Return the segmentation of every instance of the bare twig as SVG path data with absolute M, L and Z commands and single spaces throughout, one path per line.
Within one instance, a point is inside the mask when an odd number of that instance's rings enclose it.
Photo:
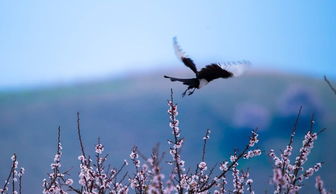
M 210 131 L 208 128 L 205 135 L 203 138 L 204 142 L 203 143 L 202 156 L 201 161 L 204 162 L 205 161 L 206 147 L 207 141 L 209 138 Z
M 288 146 L 291 146 L 294 140 L 294 137 L 296 133 L 298 122 L 301 114 L 302 108 L 302 107 L 301 105 L 297 116 L 297 117 L 293 126 L 292 131 L 290 137 L 289 143 Z
M 324 76 L 324 79 L 326 83 L 327 83 L 330 88 L 334 93 L 336 96 L 336 90 L 330 82 L 326 76 Z
M 309 131 L 312 132 L 313 132 L 314 128 L 315 121 L 314 118 L 314 114 L 312 114 L 310 122 L 310 127 Z
M 85 159 L 86 157 L 83 144 L 82 139 L 80 128 L 80 114 L 81 113 L 77 112 L 77 131 L 79 140 L 82 153 L 82 154 L 84 157 Z
M 123 168 L 128 164 L 124 161 L 120 168 L 116 171 L 117 172 L 110 177 L 113 178 L 116 180 L 118 175 L 123 169 Z
M 324 128 L 320 129 L 317 133 L 318 136 L 326 130 L 328 128 Z

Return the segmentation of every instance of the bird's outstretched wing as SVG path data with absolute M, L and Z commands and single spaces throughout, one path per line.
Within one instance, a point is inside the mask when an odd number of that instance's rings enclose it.
M 249 62 L 244 61 L 242 62 L 232 62 L 224 63 L 223 65 L 219 64 L 212 64 L 208 65 L 200 70 L 198 74 L 198 79 L 205 79 L 209 82 L 215 79 L 220 78 L 227 78 L 239 76 L 243 73 L 245 72 L 249 65 Z
M 188 57 L 187 57 L 178 44 L 177 39 L 175 36 L 173 39 L 173 44 L 176 56 L 188 67 L 197 75 L 198 73 L 197 68 L 193 61 Z
M 215 79 L 220 78 L 228 78 L 233 76 L 234 75 L 230 72 L 223 69 L 217 64 L 210 64 L 200 70 L 198 74 L 198 79 L 204 79 L 208 81 L 209 82 Z

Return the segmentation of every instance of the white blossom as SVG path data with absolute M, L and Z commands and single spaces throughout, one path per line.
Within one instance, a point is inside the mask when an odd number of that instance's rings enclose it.
M 202 171 L 203 171 L 207 170 L 207 166 L 206 162 L 200 162 L 198 166 Z

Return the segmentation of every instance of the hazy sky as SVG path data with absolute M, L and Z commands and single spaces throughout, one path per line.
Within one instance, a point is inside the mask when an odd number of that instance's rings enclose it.
M 318 1 L 307 0 L 301 1 L 283 0 L 279 1 L 259 0 L 248 1 L 236 0 L 229 1 L 221 0 L 216 1 L 176 0 L 163 1 L 157 0 L 150 1 L 142 0 L 99 0 L 95 1 L 75 0 L 64 0 L 50 1 L 42 0 L 18 1 L 2 0 L 0 4 L 0 89 L 6 88 L 28 86 L 50 83 L 73 81 L 79 79 L 90 79 L 109 76 L 118 76 L 130 72 L 147 71 L 170 67 L 175 68 L 180 65 L 174 55 L 172 47 L 172 37 L 176 35 L 183 49 L 201 65 L 211 62 L 246 59 L 251 61 L 258 68 L 274 68 L 282 70 L 319 76 L 326 74 L 335 78 L 336 74 L 335 62 L 336 46 L 336 1 Z

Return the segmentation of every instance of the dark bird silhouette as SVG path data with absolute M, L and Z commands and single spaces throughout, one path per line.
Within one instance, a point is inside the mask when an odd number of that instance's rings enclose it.
M 248 61 L 228 62 L 221 64 L 216 64 L 214 63 L 207 66 L 198 71 L 196 66 L 194 62 L 193 62 L 191 58 L 187 57 L 178 44 L 175 36 L 173 39 L 173 44 L 175 51 L 175 53 L 180 60 L 189 68 L 196 74 L 195 78 L 189 78 L 185 79 L 172 77 L 165 75 L 164 74 L 164 78 L 168 78 L 172 81 L 178 81 L 183 83 L 183 84 L 188 86 L 186 90 L 182 94 L 183 98 L 188 91 L 188 95 L 193 94 L 196 89 L 199 89 L 206 85 L 210 82 L 218 78 L 226 78 L 235 77 L 240 75 L 246 70 L 250 63 Z

